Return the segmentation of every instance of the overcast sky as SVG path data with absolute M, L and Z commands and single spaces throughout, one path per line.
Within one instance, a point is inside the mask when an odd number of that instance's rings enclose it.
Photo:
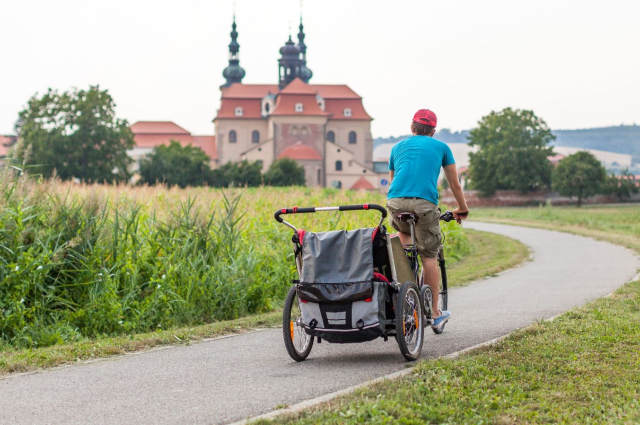
M 532 109 L 555 130 L 640 123 L 640 2 L 632 0 L 589 1 L 581 0 L 496 1 L 366 0 L 304 0 L 303 11 L 309 67 L 315 72 L 311 83 L 346 83 L 364 98 L 364 106 L 373 118 L 373 137 L 407 134 L 412 115 L 418 108 L 430 108 L 438 114 L 440 128 L 471 129 L 484 114 L 509 106 Z M 132 122 L 140 120 L 172 120 L 195 134 L 214 134 L 212 120 L 219 105 L 223 69 L 227 66 L 229 37 L 234 0 L 107 0 L 0 1 L 0 134 L 11 133 L 18 113 L 32 95 L 53 88 L 61 90 L 98 84 L 111 92 L 117 104 L 117 115 Z M 247 71 L 244 83 L 277 84 L 279 49 L 287 39 L 290 25 L 295 39 L 300 13 L 300 0 L 237 0 L 236 9 L 242 67 Z

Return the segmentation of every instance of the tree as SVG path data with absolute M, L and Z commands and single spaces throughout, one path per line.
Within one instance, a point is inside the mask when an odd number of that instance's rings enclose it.
M 640 192 L 640 188 L 636 184 L 636 177 L 627 169 L 623 169 L 619 175 L 612 173 L 607 177 L 605 187 L 605 193 L 616 196 L 621 201 L 630 198 L 632 195 Z
M 306 182 L 305 177 L 305 172 L 303 167 L 298 165 L 297 162 L 289 158 L 283 158 L 273 162 L 264 176 L 265 184 L 272 186 L 304 186 Z
M 56 173 L 62 179 L 78 178 L 90 182 L 105 182 L 124 181 L 130 178 L 129 168 L 131 160 L 126 151 L 134 146 L 133 136 L 126 121 L 115 117 L 115 104 L 107 90 L 101 91 L 98 86 L 92 86 L 87 90 L 75 90 L 61 94 L 50 89 L 46 94 L 39 98 L 35 95 L 29 100 L 27 108 L 19 113 L 19 118 L 15 125 L 17 135 L 26 147 L 30 146 L 31 155 L 26 162 L 46 178 Z
M 524 193 L 551 186 L 551 166 L 547 158 L 554 153 L 549 144 L 555 138 L 544 121 L 536 116 L 532 111 L 507 108 L 499 112 L 492 111 L 488 116 L 483 117 L 478 126 L 470 132 L 470 146 L 478 146 L 480 151 L 470 153 L 470 166 L 469 175 L 473 188 L 478 189 L 482 196 L 490 196 L 497 190 L 517 190 Z
M 162 145 L 155 148 L 152 153 L 140 161 L 140 174 L 142 183 L 153 184 L 157 182 L 163 182 L 170 186 L 176 185 L 182 187 L 203 185 L 209 182 L 212 173 L 209 163 L 209 158 L 205 152 L 198 147 L 188 146 L 183 146 L 175 140 L 171 140 L 168 146 Z
M 249 162 L 244 160 L 240 162 L 229 162 L 221 166 L 217 169 L 213 170 L 210 182 L 211 185 L 217 187 L 242 186 L 248 186 L 253 187 L 262 185 L 261 163 L 257 162 Z
M 605 169 L 601 164 L 591 153 L 584 151 L 580 151 L 561 160 L 555 168 L 553 172 L 553 189 L 562 195 L 571 197 L 578 196 L 578 207 L 580 207 L 584 198 L 604 192 L 604 186 L 607 175 Z

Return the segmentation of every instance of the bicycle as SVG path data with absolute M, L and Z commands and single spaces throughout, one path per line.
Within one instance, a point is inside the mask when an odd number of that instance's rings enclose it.
M 430 286 L 424 283 L 423 277 L 420 271 L 420 262 L 418 258 L 418 251 L 415 238 L 415 225 L 418 220 L 418 214 L 408 212 L 398 213 L 397 218 L 410 226 L 412 244 L 403 246 L 412 271 L 419 285 L 425 318 L 424 324 L 428 325 L 432 324 L 434 319 L 432 316 L 433 308 L 432 304 L 433 300 L 433 296 Z M 438 306 L 438 310 L 443 311 L 448 309 L 448 285 L 444 252 L 444 238 L 438 249 L 437 258 L 440 271 L 440 288 Z M 439 216 L 439 221 L 449 222 L 455 219 L 451 211 L 447 211 Z M 441 326 L 432 329 L 434 333 L 441 334 L 444 330 L 446 323 Z

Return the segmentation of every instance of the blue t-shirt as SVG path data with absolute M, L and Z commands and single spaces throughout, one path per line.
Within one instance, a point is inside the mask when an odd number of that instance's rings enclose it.
M 388 199 L 404 197 L 417 197 L 427 200 L 438 205 L 438 199 L 437 183 L 441 167 L 456 163 L 451 150 L 445 143 L 428 136 L 413 136 L 396 144 L 392 149 L 389 161 L 389 169 L 395 172 L 388 194 Z

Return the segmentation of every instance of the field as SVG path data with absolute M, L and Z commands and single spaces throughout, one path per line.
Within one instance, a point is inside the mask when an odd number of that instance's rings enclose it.
M 572 207 L 559 207 L 543 206 L 535 208 L 487 208 L 473 209 L 472 218 L 488 222 L 515 224 L 564 231 L 607 241 L 624 246 L 640 253 L 640 206 L 634 204 L 629 205 Z
M 420 362 L 413 374 L 399 380 L 381 383 L 288 418 L 279 418 L 277 423 L 298 424 L 382 424 L 467 423 L 471 424 L 570 423 L 640 423 L 640 282 L 636 281 L 625 286 L 612 295 L 566 313 L 551 321 L 541 322 L 516 332 L 496 345 L 479 349 L 454 359 L 437 359 Z M 483 220 L 540 227 L 596 237 L 633 248 L 640 253 L 640 206 L 625 207 L 567 208 L 548 207 L 532 208 L 477 209 L 472 211 L 473 217 Z
M 298 188 L 260 188 L 223 191 L 207 188 L 185 190 L 154 187 L 106 186 L 32 180 L 26 175 L 19 177 L 6 167 L 0 173 L 0 347 L 42 347 L 102 336 L 126 335 L 232 319 L 273 310 L 284 297 L 294 271 L 289 229 L 273 220 L 273 212 L 285 206 L 384 203 L 384 196 L 376 193 Z M 375 226 L 379 219 L 377 211 L 355 213 L 322 213 L 294 216 L 291 220 L 299 227 L 311 230 L 323 230 Z M 469 242 L 456 224 L 445 225 L 448 255 L 453 261 L 469 251 Z

